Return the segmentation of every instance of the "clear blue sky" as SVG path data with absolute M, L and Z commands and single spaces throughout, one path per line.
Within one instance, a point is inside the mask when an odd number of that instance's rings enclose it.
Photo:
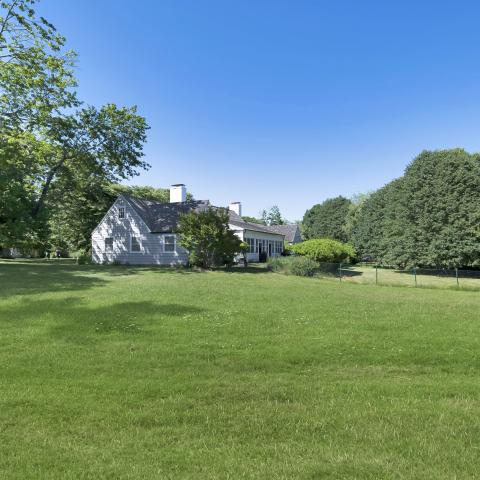
M 480 3 L 475 1 L 389 1 L 175 0 L 43 0 L 37 7 L 68 38 L 68 45 L 79 53 L 78 72 L 80 97 L 92 105 L 114 102 L 123 106 L 136 104 L 151 126 L 145 155 L 152 168 L 135 179 L 134 183 L 165 187 L 172 183 L 185 183 L 194 196 L 221 206 L 235 200 L 243 202 L 245 214 L 256 215 L 260 209 L 277 204 L 289 220 L 301 218 L 305 210 L 329 197 L 373 190 L 401 174 L 407 164 L 422 150 L 462 146 L 469 151 L 480 151 Z

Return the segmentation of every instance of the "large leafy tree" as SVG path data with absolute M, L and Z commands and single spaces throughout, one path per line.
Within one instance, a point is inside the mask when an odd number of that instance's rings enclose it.
M 137 114 L 135 107 L 127 108 L 109 104 L 102 107 L 82 106 L 76 97 L 73 65 L 75 54 L 64 49 L 65 40 L 48 21 L 36 15 L 33 0 L 0 1 L 0 199 L 0 241 L 3 246 L 38 246 L 49 242 L 52 236 L 62 236 L 67 244 L 75 236 L 71 229 L 78 228 L 78 224 L 88 225 L 87 217 L 97 210 L 95 202 L 104 195 L 105 186 L 135 176 L 140 169 L 149 167 L 142 159 L 147 127 L 145 119 Z M 75 215 L 75 221 L 68 218 L 70 214 Z
M 35 160 L 52 154 L 52 148 L 47 144 L 38 140 L 31 134 L 27 132 L 16 132 L 3 139 L 0 143 L 0 246 L 35 246 L 38 242 L 42 231 L 45 235 L 45 217 L 40 214 L 34 222 L 32 213 L 38 198 L 38 190 L 36 181 L 41 173 L 41 164 Z
M 65 183 L 66 188 L 73 188 L 87 176 L 100 178 L 104 181 L 114 182 L 134 176 L 139 168 L 145 168 L 149 165 L 142 160 L 143 152 L 143 144 L 146 140 L 147 125 L 144 118 L 136 114 L 136 108 L 119 108 L 112 103 L 99 109 L 92 107 L 83 108 L 74 114 L 55 117 L 41 135 L 45 142 L 54 147 L 54 154 L 45 156 L 42 163 L 43 168 L 42 175 L 38 177 L 39 196 L 32 213 L 35 218 L 41 211 L 53 183 L 58 180 L 59 184 Z
M 179 235 L 181 245 L 189 251 L 189 260 L 191 265 L 195 265 L 204 268 L 210 268 L 217 265 L 228 265 L 232 263 L 235 255 L 242 252 L 242 242 L 229 227 L 229 217 L 227 209 L 219 209 L 211 208 L 199 212 L 193 211 L 180 216 L 177 232 Z
M 325 200 L 323 203 L 315 205 L 310 209 L 305 212 L 302 223 L 303 229 L 302 233 L 306 239 L 319 238 L 328 238 L 344 242 L 348 240 L 347 235 L 345 230 L 350 207 L 352 201 L 342 196 Z
M 112 196 L 111 198 L 114 199 L 121 194 L 126 194 L 131 196 L 159 202 L 169 202 L 170 194 L 170 190 L 167 188 L 159 188 L 143 185 L 135 185 L 113 184 L 109 186 L 108 190 Z M 187 194 L 187 200 L 192 200 L 193 198 L 189 191 Z
M 78 106 L 75 90 L 76 82 L 73 70 L 75 53 L 64 49 L 65 40 L 47 20 L 36 15 L 34 8 L 35 0 L 1 0 L 0 5 L 0 127 L 2 131 L 20 127 L 36 129 L 42 123 L 44 118 L 63 109 Z

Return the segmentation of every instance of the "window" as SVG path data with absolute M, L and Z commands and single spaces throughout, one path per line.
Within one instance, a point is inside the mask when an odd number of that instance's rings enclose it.
M 105 240 L 105 252 L 112 252 L 113 250 L 113 238 L 111 237 L 106 237 Z
M 278 241 L 276 241 L 275 244 L 275 251 L 277 254 L 281 254 L 282 252 L 282 242 Z
M 140 238 L 132 236 L 131 239 L 131 252 L 140 252 L 141 250 Z
M 124 219 L 125 217 L 125 208 L 123 207 L 119 207 L 118 212 L 118 218 L 120 219 Z
M 249 238 L 245 238 L 245 243 L 247 243 L 248 247 L 247 253 L 255 253 L 255 239 Z
M 175 252 L 175 235 L 165 235 L 164 238 L 164 252 Z

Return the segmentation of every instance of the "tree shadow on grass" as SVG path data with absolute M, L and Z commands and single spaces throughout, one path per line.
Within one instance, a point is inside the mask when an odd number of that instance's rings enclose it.
M 206 272 L 204 270 L 187 268 L 182 266 L 167 266 L 155 265 L 149 266 L 137 265 L 97 265 L 95 266 L 90 266 L 95 272 L 104 273 L 113 276 L 135 275 L 145 273 L 168 274 L 178 274 L 185 275 L 202 273 Z
M 50 330 L 50 335 L 58 340 L 75 343 L 96 342 L 109 338 L 111 334 L 126 336 L 146 334 L 154 326 L 169 319 L 182 317 L 202 313 L 204 309 L 186 305 L 170 303 L 165 304 L 148 301 L 141 301 L 137 302 L 124 302 L 113 305 L 92 308 L 84 305 L 78 304 L 59 312 L 60 318 Z
M 47 334 L 57 340 L 81 344 L 95 343 L 112 334 L 126 336 L 143 334 L 156 325 L 171 318 L 186 317 L 204 312 L 204 309 L 182 304 L 168 303 L 159 303 L 151 301 L 133 301 L 95 307 L 76 297 L 68 297 L 60 299 L 44 299 L 36 301 L 25 299 L 19 304 L 9 307 L 0 307 L 0 315 L 2 319 L 2 327 L 6 329 L 13 328 L 20 330 L 37 323 L 40 328 L 45 327 Z
M 61 264 L 13 263 L 0 263 L 0 300 L 15 295 L 27 295 L 39 293 L 53 292 L 76 291 L 83 290 L 104 285 L 108 282 L 104 279 L 94 275 L 88 275 L 88 271 L 80 269 L 75 265 Z
M 347 268 L 342 268 L 341 271 L 342 277 L 356 277 L 364 275 L 362 274 L 364 273 L 360 271 Z
M 111 265 L 107 266 L 99 265 L 79 265 L 69 262 L 46 261 L 42 260 L 36 261 L 31 260 L 20 262 L 16 261 L 0 262 L 0 299 L 15 295 L 25 295 L 50 292 L 79 291 L 108 284 L 108 277 L 128 276 L 148 273 L 169 274 L 195 274 L 201 272 L 196 270 L 175 267 Z
M 248 273 L 252 274 L 267 273 L 271 273 L 269 269 L 265 266 L 249 265 L 246 268 L 242 265 L 237 265 L 239 266 L 219 268 L 215 271 L 220 271 L 226 273 L 232 274 L 241 273 L 239 274 Z

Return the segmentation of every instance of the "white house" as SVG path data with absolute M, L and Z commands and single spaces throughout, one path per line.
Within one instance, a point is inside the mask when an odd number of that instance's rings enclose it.
M 299 225 L 297 224 L 287 224 L 283 225 L 278 225 L 270 226 L 269 228 L 276 233 L 280 233 L 285 235 L 285 240 L 289 245 L 293 245 L 302 242 L 302 237 Z
M 188 252 L 179 245 L 175 231 L 179 216 L 190 211 L 202 211 L 211 207 L 209 200 L 187 201 L 185 184 L 171 185 L 169 204 L 132 197 L 127 195 L 120 195 L 94 230 L 92 234 L 92 260 L 96 263 L 107 263 L 115 261 L 122 263 L 157 265 L 184 265 L 188 263 Z M 241 202 L 234 202 L 229 205 L 229 225 L 239 238 L 249 245 L 247 256 L 248 261 L 259 261 L 260 256 L 279 256 L 283 250 L 285 234 L 277 231 L 270 227 L 244 221 L 241 216 Z

